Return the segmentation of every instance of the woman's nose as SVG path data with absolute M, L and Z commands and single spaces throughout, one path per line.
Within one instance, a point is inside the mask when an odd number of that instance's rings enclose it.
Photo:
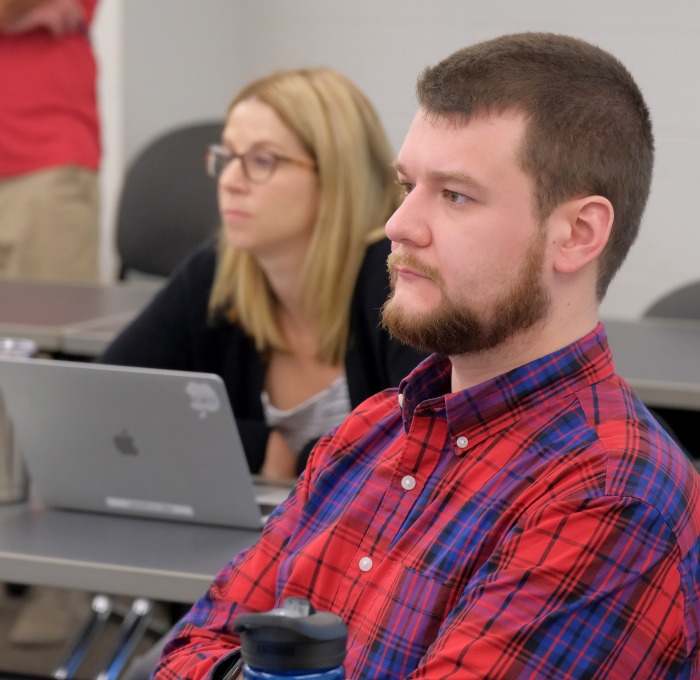
M 230 160 L 224 168 L 219 176 L 219 184 L 221 188 L 228 189 L 237 189 L 243 186 L 247 186 L 249 182 L 244 169 L 242 160 L 239 156 Z

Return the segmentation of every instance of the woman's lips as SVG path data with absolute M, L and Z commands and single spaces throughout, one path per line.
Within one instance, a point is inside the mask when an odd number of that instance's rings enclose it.
M 222 211 L 222 214 L 224 221 L 236 221 L 241 220 L 248 219 L 252 216 L 248 212 L 240 209 L 226 209 Z

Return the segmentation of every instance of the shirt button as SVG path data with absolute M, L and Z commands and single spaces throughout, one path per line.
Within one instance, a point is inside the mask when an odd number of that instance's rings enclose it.
M 398 396 L 398 403 L 400 408 L 402 408 L 404 400 L 404 396 L 403 393 L 399 393 Z
M 459 448 L 463 449 L 467 447 L 468 443 L 468 438 L 465 436 L 461 436 L 457 438 L 456 443 Z
M 416 481 L 414 477 L 407 475 L 402 478 L 401 483 L 402 488 L 407 491 L 414 489 L 416 485 Z
M 367 572 L 371 570 L 373 566 L 373 560 L 369 557 L 362 557 L 359 562 L 359 567 L 363 572 Z

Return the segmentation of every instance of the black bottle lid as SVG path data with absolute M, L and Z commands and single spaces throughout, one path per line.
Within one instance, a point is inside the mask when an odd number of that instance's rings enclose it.
M 287 598 L 281 608 L 262 613 L 247 613 L 239 615 L 233 622 L 233 630 L 240 635 L 243 662 L 252 668 L 269 671 L 309 671 L 335 668 L 343 663 L 346 653 L 347 627 L 340 617 L 327 612 L 317 612 L 308 601 L 302 598 Z

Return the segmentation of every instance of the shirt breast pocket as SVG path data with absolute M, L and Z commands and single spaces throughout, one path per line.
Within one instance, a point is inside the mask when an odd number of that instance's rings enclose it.
M 383 657 L 382 668 L 386 669 L 386 650 L 394 650 L 390 677 L 403 677 L 414 669 L 436 637 L 446 612 L 452 590 L 449 584 L 425 575 L 394 560 L 386 559 L 374 564 L 375 573 L 368 572 L 365 585 L 360 586 L 362 579 L 356 581 L 362 592 L 357 594 L 357 603 L 363 614 L 357 620 L 349 651 L 350 658 L 356 653 L 367 661 L 367 650 L 371 656 L 375 653 Z

